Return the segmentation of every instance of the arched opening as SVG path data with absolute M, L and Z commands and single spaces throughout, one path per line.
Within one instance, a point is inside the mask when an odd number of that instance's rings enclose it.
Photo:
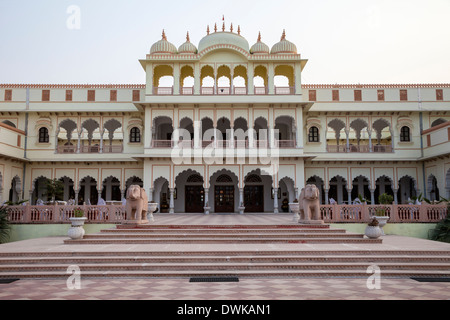
M 366 177 L 362 176 L 357 176 L 353 181 L 353 187 L 351 193 L 351 198 L 355 204 L 356 201 L 357 203 L 360 196 L 364 199 L 369 200 L 370 202 L 371 196 L 370 187 L 369 189 L 370 184 L 369 180 Z
M 21 179 L 17 176 L 16 176 L 12 179 L 11 184 L 11 186 L 9 194 L 9 201 L 13 203 L 17 203 L 20 200 L 22 191 L 22 184 Z
M 269 139 L 268 132 L 268 123 L 266 119 L 262 117 L 260 117 L 255 120 L 254 125 L 254 130 L 256 134 L 256 139 L 257 147 L 268 147 L 268 137 Z
M 248 139 L 248 129 L 247 120 L 241 117 L 238 118 L 234 120 L 234 138 L 236 147 L 241 148 L 245 148 L 246 146 L 246 142 Z
M 254 72 L 254 86 L 255 94 L 260 94 L 264 95 L 268 93 L 268 72 L 266 67 L 261 65 L 255 67 Z
M 154 68 L 153 73 L 154 71 L 153 78 L 154 94 L 161 95 L 169 95 L 173 94 L 174 79 L 173 72 L 173 68 L 168 65 L 159 65 Z
M 85 140 L 82 140 L 81 152 L 85 153 L 98 153 L 100 149 L 100 135 L 99 130 L 100 126 L 99 126 L 98 122 L 92 119 L 88 119 L 82 123 L 82 129 L 85 129 L 87 132 L 87 138 L 88 146 L 85 146 Z M 97 133 L 96 138 L 94 141 L 94 132 L 96 132 L 97 130 L 98 134 Z
M 233 94 L 247 94 L 248 79 L 246 66 L 239 65 L 234 68 L 233 81 L 233 86 L 234 90 Z
M 416 186 L 415 181 L 412 177 L 408 176 L 403 176 L 399 181 L 399 186 L 397 194 L 397 196 L 399 203 L 403 204 L 407 204 L 413 197 L 417 197 Z
M 62 199 L 58 197 L 56 197 L 56 200 L 69 201 L 74 202 L 75 198 L 74 182 L 71 178 L 67 177 L 63 177 L 59 179 L 59 180 L 63 187 L 63 194 Z
M 33 204 L 37 204 L 42 205 L 46 203 L 50 200 L 49 193 L 52 190 L 48 190 L 50 186 L 51 180 L 45 177 L 42 176 L 37 178 L 33 181 L 33 190 L 32 199 L 30 199 L 30 203 Z
M 237 195 L 239 194 L 238 185 L 238 178 L 235 174 L 230 171 L 224 169 L 213 174 L 210 179 L 210 194 L 209 198 L 214 205 L 214 213 L 234 213 L 239 205 L 239 198 Z
M 12 122 L 8 120 L 4 120 L 3 122 L 2 120 L 2 123 L 12 127 L 15 128 L 16 128 L 16 125 Z
M 380 176 L 376 181 L 376 188 L 374 192 L 375 204 L 380 204 L 379 197 L 381 195 L 385 193 L 394 197 L 394 193 L 392 187 L 393 183 L 391 179 L 389 177 L 385 176 Z
M 429 200 L 432 201 L 439 201 L 440 199 L 440 194 L 436 177 L 434 175 L 430 175 L 428 178 L 428 187 L 427 185 L 429 196 Z
M 159 207 L 158 210 L 161 213 L 168 213 L 170 208 L 170 196 L 169 185 L 168 180 L 162 177 L 159 178 L 154 181 L 154 198 L 156 202 L 157 202 Z
M 392 140 L 391 127 L 389 122 L 385 119 L 377 119 L 373 124 L 373 129 L 375 130 L 376 134 L 376 145 L 373 146 L 373 152 L 379 152 L 383 153 L 386 152 L 390 152 L 392 149 Z
M 275 121 L 275 130 L 277 130 L 275 138 L 278 142 L 278 147 L 283 148 L 290 148 L 295 147 L 296 142 L 295 134 L 296 136 L 296 129 L 294 123 L 294 118 L 290 116 L 280 116 Z
M 121 191 L 120 186 L 120 181 L 115 177 L 110 177 L 106 178 L 103 182 L 103 186 L 101 195 L 102 199 L 109 202 L 110 201 L 121 201 L 122 199 Z
M 293 66 L 285 65 L 280 65 L 275 67 L 274 81 L 275 89 L 275 94 L 294 94 L 295 89 L 294 70 Z
M 171 144 L 173 132 L 174 130 L 171 118 L 164 116 L 154 118 L 154 122 L 153 126 L 154 130 L 154 134 L 153 141 L 154 147 L 160 147 L 164 148 L 171 147 L 172 143 Z
M 218 142 L 222 140 L 223 142 L 223 147 L 226 147 L 228 141 L 230 141 L 232 137 L 230 136 L 231 124 L 229 119 L 225 117 L 221 117 L 217 122 L 217 129 L 220 133 L 220 136 L 217 137 Z
M 175 212 L 198 213 L 203 213 L 205 205 L 205 199 L 204 180 L 202 176 L 198 173 L 192 170 L 186 170 L 181 173 L 176 177 L 175 182 L 176 187 L 177 191 L 177 199 L 174 200 Z
M 348 198 L 347 183 L 346 179 L 340 176 L 334 176 L 330 181 L 329 197 L 330 203 L 334 201 L 335 201 L 339 204 L 343 204 L 347 202 L 348 202 Z
M 328 124 L 328 128 L 332 128 L 332 131 L 328 130 L 327 133 L 327 148 L 328 152 L 346 152 L 346 140 L 341 141 L 341 139 L 346 139 L 345 128 L 345 124 L 342 120 L 338 119 L 332 119 Z
M 431 127 L 434 127 L 442 124 L 448 122 L 448 120 L 441 118 L 438 119 L 432 122 Z
M 94 205 L 98 203 L 98 196 L 97 181 L 93 178 L 89 176 L 84 178 L 80 181 L 80 187 L 78 197 L 78 204 L 81 205 L 85 204 L 88 205 Z
M 367 142 L 361 144 L 361 140 L 364 140 L 368 139 L 368 126 L 367 122 L 361 119 L 356 119 L 350 123 L 350 129 L 349 144 L 349 152 L 369 152 L 369 143 Z M 363 129 L 366 129 L 364 133 Z M 366 135 L 362 134 L 366 133 Z
M 214 95 L 215 79 L 214 68 L 211 66 L 207 65 L 203 67 L 202 67 L 200 75 L 201 89 L 201 94 L 208 95 Z
M 114 119 L 110 119 L 104 123 L 104 129 L 108 131 L 108 144 L 103 144 L 103 152 L 106 153 L 117 153 L 122 151 L 123 140 L 119 139 L 118 139 L 116 143 L 114 143 L 115 132 L 120 128 L 122 127 L 122 125 L 118 120 Z
M 244 205 L 246 213 L 261 213 L 273 210 L 273 201 L 270 201 L 271 197 L 272 181 L 272 177 L 267 175 L 262 175 L 260 170 L 254 170 L 248 174 L 245 178 L 244 183 Z
M 194 86 L 195 82 L 194 77 L 194 71 L 193 67 L 189 66 L 183 66 L 180 71 L 180 80 L 181 94 L 187 95 L 191 95 L 194 94 Z
M 295 184 L 291 177 L 283 177 L 279 182 L 279 190 L 278 195 L 279 199 L 278 204 L 279 202 L 279 212 L 283 212 L 286 213 L 290 212 L 289 203 L 292 203 L 295 199 L 296 198 L 295 191 Z
M 58 144 L 57 149 L 58 153 L 74 153 L 76 150 L 76 146 L 72 143 L 72 139 L 74 131 L 77 129 L 77 125 L 73 120 L 69 119 L 65 119 L 59 124 L 58 133 L 59 131 L 58 138 Z

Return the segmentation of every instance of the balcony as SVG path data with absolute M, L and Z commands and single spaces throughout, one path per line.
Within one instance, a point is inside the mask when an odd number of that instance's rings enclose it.
M 213 147 L 219 149 L 244 149 L 257 148 L 259 149 L 270 148 L 269 141 L 259 140 L 254 141 L 254 146 L 250 147 L 250 142 L 247 140 L 235 140 L 233 144 L 232 141 L 227 140 L 223 140 L 217 141 L 211 140 L 205 141 L 204 139 L 201 143 L 201 148 Z M 175 141 L 169 140 L 153 140 L 152 145 L 153 148 L 162 149 L 169 149 L 175 147 Z M 292 140 L 276 140 L 273 148 L 286 149 L 292 149 L 296 148 L 296 141 Z M 177 145 L 181 148 L 195 148 L 195 142 L 191 140 L 187 140 L 185 141 L 179 141 Z
M 57 151 L 58 154 L 72 154 L 76 153 L 91 154 L 101 153 L 113 154 L 123 153 L 123 145 L 104 145 L 103 148 L 102 153 L 99 145 L 91 146 L 81 146 L 79 152 L 77 152 L 77 146 L 73 146 L 69 145 L 71 146 L 58 146 Z
M 249 95 L 250 93 L 248 87 L 200 87 L 199 94 L 207 96 L 218 95 Z M 154 87 L 152 91 L 153 95 L 162 96 L 170 96 L 175 95 L 174 87 Z M 273 95 L 295 95 L 295 87 L 274 87 Z M 255 95 L 269 95 L 269 91 L 268 87 L 254 87 L 252 94 Z M 195 87 L 181 87 L 178 95 L 195 95 Z
M 327 152 L 332 153 L 393 153 L 393 149 L 392 146 L 388 145 L 377 145 L 370 147 L 372 146 L 366 145 L 351 145 L 348 147 L 345 145 L 327 145 Z

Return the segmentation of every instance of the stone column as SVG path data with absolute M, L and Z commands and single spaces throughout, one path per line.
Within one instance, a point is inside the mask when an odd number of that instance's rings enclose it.
M 374 205 L 375 205 L 375 189 L 369 189 L 371 194 L 371 204 Z
M 103 136 L 105 132 L 105 129 L 103 129 L 100 134 L 100 142 L 99 153 L 102 154 L 103 152 L 103 147 L 104 143 Z
M 209 203 L 209 188 L 205 188 L 204 191 L 205 198 L 204 205 L 205 207 L 204 212 L 206 215 L 210 213 L 209 210 L 211 209 L 207 209 L 205 208 L 209 208 L 211 207 Z
M 81 130 L 78 134 L 77 149 L 76 153 L 80 153 L 81 143 L 81 139 L 82 131 L 84 130 Z
M 350 131 L 349 130 L 345 130 L 346 136 L 346 151 L 349 152 L 350 150 L 349 139 L 349 135 Z
M 153 188 L 149 188 L 148 199 L 149 202 L 154 201 L 153 199 L 154 195 L 153 194 L 154 190 Z
M 398 189 L 393 189 L 394 195 L 394 204 L 398 204 Z
M 169 189 L 170 193 L 170 198 L 169 209 L 169 213 L 172 214 L 174 213 L 174 188 L 171 188 Z
M 328 205 L 329 203 L 329 189 L 324 189 L 325 199 L 325 205 Z
M 348 204 L 352 204 L 352 195 L 351 197 L 352 190 L 351 188 L 347 188 L 348 196 Z
M 78 205 L 79 191 L 80 190 L 74 190 L 75 194 L 75 200 L 74 198 L 75 202 L 75 205 Z
M 248 74 L 248 81 L 247 94 L 250 95 L 254 95 L 254 67 L 253 63 L 249 63 L 247 72 Z
M 274 213 L 277 214 L 279 213 L 278 206 L 278 188 L 274 188 L 273 190 L 274 196 Z
M 55 153 L 58 153 L 58 136 L 60 132 L 60 128 L 59 125 L 57 131 L 56 129 L 55 140 Z M 1 204 L 1 200 L 0 198 L 0 202 Z
M 372 133 L 371 129 L 370 132 L 368 129 L 369 143 L 369 152 L 372 153 L 373 153 L 373 149 L 372 138 Z
M 175 95 L 179 95 L 180 93 L 180 66 L 177 62 L 174 66 L 173 73 L 174 71 L 174 81 L 173 94 Z
M 239 188 L 239 207 L 244 207 L 244 188 Z M 243 214 L 244 212 L 240 210 L 240 213 Z
M 122 202 L 124 198 L 125 200 L 125 195 L 126 189 L 121 189 L 121 200 Z

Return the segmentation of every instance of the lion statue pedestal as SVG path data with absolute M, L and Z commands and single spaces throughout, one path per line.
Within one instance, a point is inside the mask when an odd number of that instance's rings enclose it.
M 126 197 L 126 208 L 127 218 L 124 224 L 130 225 L 130 224 L 134 225 L 149 224 L 147 217 L 148 205 L 148 198 L 146 193 L 144 189 L 137 185 L 131 185 L 128 189 Z
M 300 214 L 300 218 L 298 222 L 301 224 L 314 225 L 323 225 L 325 221 L 321 220 L 320 205 L 319 194 L 320 196 L 319 189 L 314 185 L 306 185 L 306 187 L 302 190 L 299 199 Z

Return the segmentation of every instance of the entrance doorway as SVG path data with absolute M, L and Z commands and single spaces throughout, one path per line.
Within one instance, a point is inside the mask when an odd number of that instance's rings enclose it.
M 218 213 L 234 213 L 234 194 L 235 188 L 232 184 L 231 186 L 215 186 L 215 212 Z
M 203 186 L 186 186 L 185 189 L 185 211 L 188 213 L 202 213 L 204 210 L 204 190 Z
M 245 212 L 264 212 L 264 187 L 262 186 L 246 186 L 244 189 L 244 200 Z

